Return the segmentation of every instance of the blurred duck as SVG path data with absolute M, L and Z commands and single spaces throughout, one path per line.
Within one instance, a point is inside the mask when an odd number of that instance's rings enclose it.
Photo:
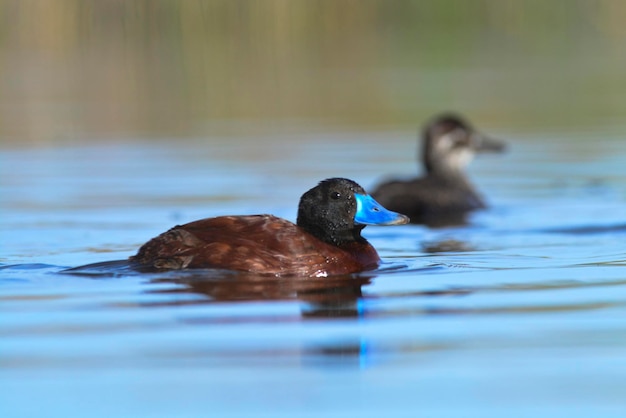
M 473 129 L 469 123 L 457 115 L 451 114 L 443 114 L 429 121 L 423 131 L 421 158 L 425 173 L 422 177 L 409 180 L 393 180 L 380 184 L 372 194 L 373 198 L 389 209 L 409 216 L 411 223 L 424 224 L 430 227 L 441 227 L 465 224 L 467 215 L 472 211 L 485 208 L 486 204 L 465 175 L 464 170 L 477 152 L 500 152 L 504 150 L 504 143 L 485 136 Z
M 137 268 L 150 270 L 207 268 L 250 272 L 264 275 L 321 277 L 358 272 L 377 268 L 380 259 L 376 251 L 360 233 L 366 225 L 394 225 L 405 224 L 410 221 L 406 216 L 386 210 L 352 180 L 341 178 L 332 178 L 323 181 L 305 193 L 300 199 L 297 220 L 297 225 L 272 215 L 226 216 L 204 219 L 175 227 L 145 243 L 129 261 Z

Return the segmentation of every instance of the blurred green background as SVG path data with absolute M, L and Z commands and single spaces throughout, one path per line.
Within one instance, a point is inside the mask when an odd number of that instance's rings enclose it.
M 626 1 L 560 0 L 444 0 L 422 1 L 354 0 L 219 0 L 215 1 L 127 0 L 19 0 L 0 2 L 0 141 L 6 144 L 32 144 L 111 137 L 206 136 L 213 134 L 269 132 L 296 129 L 370 129 L 419 126 L 424 119 L 441 110 L 455 110 L 466 114 L 480 126 L 498 126 L 508 129 L 556 129 L 623 124 L 626 106 Z

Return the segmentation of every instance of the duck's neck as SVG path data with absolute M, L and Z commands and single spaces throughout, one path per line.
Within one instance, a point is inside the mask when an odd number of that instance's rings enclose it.
M 428 154 L 423 157 L 423 165 L 428 175 L 445 179 L 450 179 L 458 181 L 467 181 L 466 178 L 465 169 L 471 160 L 471 154 L 467 153 L 460 153 L 453 155 L 448 155 Z
M 364 239 L 362 239 L 362 242 L 353 242 L 342 245 L 340 248 L 350 254 L 361 266 L 362 270 L 371 270 L 377 268 L 380 262 L 380 258 L 375 248 Z
M 361 225 L 355 226 L 351 229 L 343 230 L 334 230 L 330 231 L 320 228 L 315 225 L 311 226 L 300 226 L 306 231 L 317 238 L 329 244 L 339 247 L 345 246 L 354 243 L 359 243 L 368 242 L 361 235 L 361 230 L 365 227 Z
M 452 183 L 471 185 L 464 171 L 461 170 L 455 167 L 443 166 L 438 166 L 436 167 L 426 167 L 427 176 L 442 179 Z

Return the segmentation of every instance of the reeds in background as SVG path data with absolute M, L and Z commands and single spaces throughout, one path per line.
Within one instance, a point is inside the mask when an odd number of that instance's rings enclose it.
M 492 126 L 575 126 L 593 123 L 619 123 L 626 113 L 626 2 L 618 0 L 592 1 L 497 1 L 274 0 L 258 1 L 228 0 L 207 1 L 41 0 L 0 1 L 0 140 L 6 143 L 38 142 L 47 143 L 68 137 L 84 139 L 120 136 L 206 135 L 214 130 L 281 129 L 287 126 L 416 126 L 433 113 L 452 108 Z

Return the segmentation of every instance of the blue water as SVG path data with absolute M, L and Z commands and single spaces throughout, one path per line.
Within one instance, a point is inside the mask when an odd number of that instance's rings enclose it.
M 201 218 L 229 214 L 271 213 L 293 220 L 300 195 L 323 178 L 343 175 L 370 189 L 385 174 L 411 175 L 416 169 L 413 132 L 346 132 L 250 138 L 246 137 L 148 140 L 121 139 L 48 147 L 1 150 L 0 285 L 0 412 L 7 417 L 126 416 L 130 417 L 251 416 L 284 417 L 355 416 L 550 417 L 626 416 L 626 153 L 624 129 L 590 129 L 583 132 L 493 132 L 510 143 L 508 154 L 478 157 L 469 173 L 492 207 L 474 216 L 469 226 L 432 230 L 419 226 L 369 227 L 363 232 L 385 261 L 378 271 L 347 278 L 319 281 L 170 273 L 138 274 L 121 271 L 90 275 L 61 274 L 63 268 L 129 257 L 145 241 L 174 225 Z

